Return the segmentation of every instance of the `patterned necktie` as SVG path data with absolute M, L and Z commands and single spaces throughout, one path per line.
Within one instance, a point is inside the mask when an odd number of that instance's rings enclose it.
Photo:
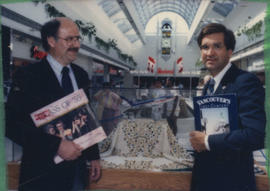
M 207 90 L 206 95 L 213 95 L 214 93 L 214 91 L 215 81 L 212 77 L 209 82 Z
M 69 74 L 69 68 L 65 66 L 64 68 L 63 66 L 62 73 L 62 79 L 61 84 L 62 82 L 62 88 L 64 89 L 65 95 L 67 95 L 74 91 L 72 84 Z

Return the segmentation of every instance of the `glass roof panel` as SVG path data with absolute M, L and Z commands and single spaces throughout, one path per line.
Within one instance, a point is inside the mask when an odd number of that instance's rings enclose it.
M 213 10 L 224 17 L 226 17 L 233 9 L 238 3 L 236 0 L 230 0 L 232 1 L 217 2 L 213 8 Z
M 176 13 L 184 18 L 188 25 L 190 27 L 192 23 L 198 9 L 201 2 L 201 0 L 149 0 L 132 0 L 135 8 L 137 12 L 140 19 L 141 25 L 145 28 L 148 21 L 155 15 L 162 12 L 168 12 L 168 11 Z
M 102 6 L 103 10 L 106 12 L 109 17 L 110 17 L 115 14 L 119 12 L 120 11 L 120 7 L 119 6 L 115 6 L 118 4 L 114 1 L 99 1 L 99 6 Z
M 121 9 L 117 1 L 111 0 L 96 0 L 98 1 L 98 5 L 102 8 L 109 18 L 115 23 L 118 28 L 126 37 L 131 43 L 133 43 L 139 39 L 136 33 L 132 34 L 126 34 L 133 29 L 133 28 L 125 15 Z
M 136 11 L 135 13 L 139 17 L 139 22 L 145 30 L 147 24 L 152 17 L 158 14 L 165 12 L 170 12 L 175 13 L 183 18 L 187 24 L 188 27 L 190 28 L 202 0 L 132 0 L 131 4 L 133 4 Z M 121 8 L 118 4 L 124 4 L 126 0 L 97 0 L 98 4 L 104 11 L 107 15 L 116 25 L 119 29 L 128 39 L 131 43 L 135 41 L 135 39 L 140 39 L 135 36 L 139 34 L 130 35 L 126 35 L 133 27 L 129 21 Z

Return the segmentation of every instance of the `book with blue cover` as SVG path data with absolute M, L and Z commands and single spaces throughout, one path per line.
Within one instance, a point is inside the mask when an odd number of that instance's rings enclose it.
M 205 132 L 207 135 L 224 133 L 228 133 L 233 130 L 238 128 L 238 118 L 237 101 L 236 94 L 217 94 L 219 95 L 203 96 L 193 97 L 194 112 L 195 124 L 195 129 L 199 131 Z

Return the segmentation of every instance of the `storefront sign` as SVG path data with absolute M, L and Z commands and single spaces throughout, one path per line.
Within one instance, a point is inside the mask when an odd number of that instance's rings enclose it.
M 157 73 L 160 74 L 174 74 L 174 71 L 172 70 L 168 70 L 164 69 L 163 71 L 160 67 L 157 69 Z

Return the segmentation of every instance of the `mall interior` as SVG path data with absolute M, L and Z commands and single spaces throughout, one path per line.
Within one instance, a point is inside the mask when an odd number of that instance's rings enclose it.
M 122 100 L 116 116 L 112 117 L 113 129 L 105 140 L 99 144 L 104 171 L 100 181 L 90 185 L 91 190 L 99 189 L 120 190 L 189 190 L 191 173 L 189 169 L 192 165 L 191 148 L 188 136 L 189 132 L 194 129 L 193 97 L 201 95 L 202 88 L 199 83 L 208 73 L 202 62 L 197 40 L 200 30 L 209 23 L 221 23 L 233 31 L 236 39 L 236 46 L 231 58 L 230 62 L 243 70 L 253 73 L 259 78 L 265 89 L 264 32 L 266 28 L 265 20 L 268 3 L 260 1 L 231 0 L 63 0 L 28 0 L 0 4 L 1 14 L 1 31 L 4 101 L 6 101 L 13 81 L 13 75 L 18 69 L 36 63 L 48 55 L 42 47 L 40 31 L 42 25 L 53 18 L 63 16 L 71 18 L 78 26 L 82 40 L 78 56 L 74 63 L 83 68 L 87 73 L 91 83 L 89 88 L 90 104 L 96 114 L 99 107 L 94 95 L 104 88 L 104 84 L 108 82 L 110 90 L 114 92 Z M 19 167 L 22 151 L 22 147 L 5 138 L 8 184 L 9 190 L 17 190 Z M 258 173 L 256 176 L 258 191 L 268 190 L 268 182 L 266 172 L 265 150 L 254 151 Z M 172 103 L 175 96 L 181 97 L 178 110 L 179 115 L 175 120 L 176 128 L 175 132 L 169 131 L 166 116 L 159 110 L 164 110 L 164 105 Z M 132 151 L 137 149 L 137 153 L 130 155 L 129 144 L 136 144 Z M 138 131 L 126 133 L 125 128 L 133 129 L 136 125 Z M 140 139 L 136 136 L 139 132 L 144 139 Z M 163 181 L 164 177 L 170 181 Z M 169 87 L 167 81 L 171 82 Z

